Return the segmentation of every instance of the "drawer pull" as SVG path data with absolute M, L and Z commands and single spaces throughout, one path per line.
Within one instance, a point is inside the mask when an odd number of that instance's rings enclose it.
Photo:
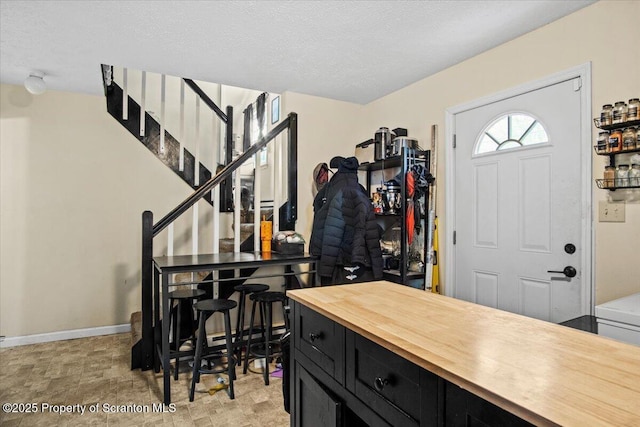
M 309 338 L 311 342 L 313 342 L 317 339 L 322 339 L 323 337 L 323 336 L 322 332 L 316 334 L 312 332 L 310 333 L 309 334 Z
M 374 384 L 375 389 L 379 392 L 381 392 L 385 386 L 389 384 L 389 380 L 386 378 L 375 377 Z

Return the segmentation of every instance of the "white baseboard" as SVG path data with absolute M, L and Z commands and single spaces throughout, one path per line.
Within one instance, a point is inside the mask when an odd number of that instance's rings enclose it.
M 131 331 L 131 324 L 116 325 L 63 331 L 14 337 L 7 337 L 0 342 L 0 348 L 5 348 L 33 344 L 90 337 L 95 336 L 106 335 L 129 332 Z

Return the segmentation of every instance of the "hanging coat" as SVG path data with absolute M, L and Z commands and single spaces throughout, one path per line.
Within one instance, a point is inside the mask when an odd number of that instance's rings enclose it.
M 374 215 L 373 208 L 364 188 L 358 183 L 357 170 L 359 165 L 355 156 L 341 160 L 338 170 L 327 184 L 321 188 L 314 201 L 315 214 L 310 243 L 310 253 L 319 257 L 317 264 L 318 274 L 322 277 L 333 277 L 335 269 L 347 266 L 361 266 L 372 270 L 374 279 L 382 279 L 382 254 L 380 246 L 380 231 Z

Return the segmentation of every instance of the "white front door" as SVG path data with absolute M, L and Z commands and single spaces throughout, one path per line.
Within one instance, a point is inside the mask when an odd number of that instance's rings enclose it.
M 581 150 L 591 150 L 590 146 L 582 148 L 581 105 L 581 81 L 578 77 L 457 113 L 453 118 L 456 147 L 453 151 L 455 166 L 455 194 L 454 297 L 552 322 L 562 322 L 587 313 L 583 302 L 588 288 L 583 281 L 583 251 L 591 249 L 583 246 Z

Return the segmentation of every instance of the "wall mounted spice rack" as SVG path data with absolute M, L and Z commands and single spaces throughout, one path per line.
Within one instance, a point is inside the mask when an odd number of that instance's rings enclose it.
M 594 118 L 593 120 L 596 127 L 605 130 L 610 130 L 619 129 L 627 127 L 635 127 L 640 126 L 640 120 L 624 121 L 626 122 L 604 125 L 603 123 L 601 126 L 601 118 Z
M 613 191 L 617 189 L 629 189 L 640 188 L 640 178 L 634 177 L 622 178 L 616 177 L 612 179 L 595 179 L 598 188 Z M 640 126 L 640 120 L 626 121 L 621 123 L 609 124 L 601 124 L 601 118 L 594 118 L 594 123 L 597 128 L 608 131 L 613 130 Z M 617 151 L 615 152 L 602 152 L 598 150 L 598 145 L 593 146 L 596 154 L 610 157 L 610 165 L 615 167 L 616 163 L 616 156 L 619 155 L 640 152 L 640 148 L 636 143 L 636 148 Z

